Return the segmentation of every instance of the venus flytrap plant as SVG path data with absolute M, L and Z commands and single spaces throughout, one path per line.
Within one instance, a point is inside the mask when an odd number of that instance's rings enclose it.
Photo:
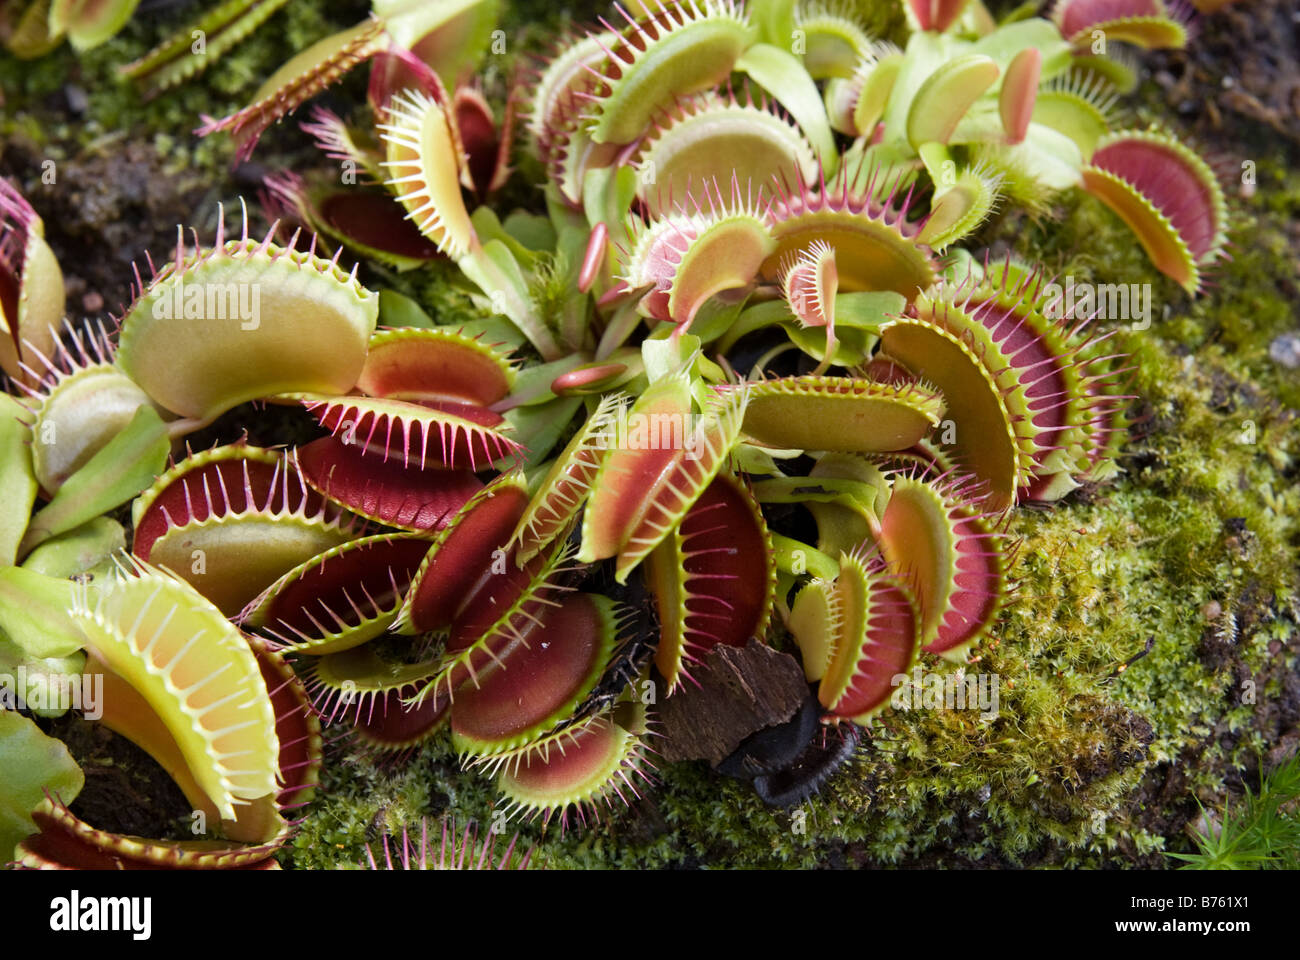
M 658 2 L 648 16 L 637 20 L 618 7 L 622 23 L 618 29 L 605 23 L 605 28 L 620 35 L 615 43 L 605 46 L 605 57 L 593 71 L 598 76 L 593 92 L 578 95 L 590 104 L 586 119 L 590 122 L 589 135 L 594 143 L 629 143 L 639 138 L 649 125 L 655 110 L 666 107 L 677 97 L 712 88 L 725 79 L 752 39 L 751 29 L 742 8 L 729 0 L 706 0 L 696 3 Z
M 120 836 L 94 829 L 66 808 L 71 798 L 49 797 L 33 814 L 38 832 L 18 845 L 17 862 L 26 867 L 99 868 L 219 868 L 275 865 L 270 858 L 289 833 L 282 812 L 309 800 L 320 758 L 319 727 L 310 715 L 299 683 L 275 653 L 247 640 L 210 604 L 179 579 L 136 560 L 100 586 L 81 586 L 70 613 L 84 636 L 88 674 L 100 678 L 103 688 L 103 723 L 142 746 L 174 778 L 196 810 L 211 819 L 213 833 L 219 829 L 227 840 L 162 841 Z
M 689 665 L 701 661 L 716 644 L 743 646 L 752 638 L 765 635 L 776 585 L 776 569 L 772 542 L 760 508 L 742 480 L 720 473 L 696 500 L 673 532 L 646 559 L 646 578 L 657 601 L 660 623 L 660 636 L 655 663 L 671 694 L 684 678 L 690 681 Z
M 308 170 L 269 177 L 267 201 L 303 224 L 303 234 L 184 244 L 138 288 L 112 345 L 69 330 L 70 346 L 19 354 L 31 409 L 0 425 L 2 449 L 17 452 L 50 424 L 64 445 L 1 469 L 0 545 L 46 568 L 0 578 L 40 583 L 46 600 L 96 566 L 65 570 L 56 546 L 88 537 L 99 514 L 133 498 L 133 565 L 73 609 L 92 667 L 106 670 L 122 699 L 108 722 L 152 752 L 192 799 L 247 845 L 200 851 L 100 837 L 52 800 L 22 855 L 25 863 L 263 866 L 286 833 L 283 811 L 309 794 L 318 742 L 302 708 L 350 728 L 361 746 L 395 761 L 444 736 L 468 768 L 493 776 L 506 814 L 583 824 L 651 782 L 654 696 L 699 697 L 697 672 L 714 658 L 771 639 L 773 611 L 790 633 L 810 694 L 791 720 L 736 752 L 732 766 L 774 805 L 805 799 L 859 748 L 858 728 L 889 708 L 895 677 L 930 656 L 962 664 L 993 642 L 1013 585 L 1015 550 L 1004 531 L 1018 502 L 1048 503 L 1112 475 L 1125 428 L 1124 363 L 1087 316 L 1061 310 L 1041 269 L 978 257 L 960 246 L 1004 207 L 1045 214 L 1057 192 L 1082 186 L 1128 221 L 1157 267 L 1194 292 L 1222 251 L 1226 209 L 1215 177 L 1190 151 L 1158 133 L 1114 133 L 1113 93 L 1078 49 L 1083 28 L 1115 14 L 1132 38 L 1179 43 L 1164 9 L 1065 3 L 1056 22 L 1034 17 L 998 25 L 979 2 L 907 3 L 911 34 L 902 48 L 877 39 L 855 4 L 649 0 L 569 41 L 538 67 L 524 122 L 546 180 L 535 212 L 501 216 L 484 202 L 513 175 L 512 102 L 498 112 L 467 73 L 482 52 L 498 5 L 475 0 L 435 5 L 384 0 L 370 19 L 301 53 L 269 78 L 247 109 L 203 128 L 231 132 L 244 158 L 262 131 L 363 62 L 373 65 L 366 104 L 348 121 L 318 110 L 303 130 L 360 182 Z M 496 320 L 444 326 L 315 252 L 326 241 L 418 283 L 443 277 L 444 256 Z M 168 443 L 253 399 L 285 404 L 314 432 L 289 451 L 225 443 L 165 466 Z M 220 48 L 272 4 L 222 8 Z M 12 237 L 40 237 L 35 215 L 11 198 Z M 3 303 L 8 332 L 43 328 L 11 298 Z M 176 71 L 164 50 L 138 68 L 167 84 Z M 405 836 L 393 865 L 432 861 Z M 211 682 L 210 714 L 179 695 Z M 215 697 L 238 677 L 255 690 L 249 699 Z M 28 260 L 9 256 L 10 288 L 21 288 Z M 256 312 L 215 295 L 257 291 Z M 55 499 L 27 524 L 37 484 Z M 657 624 L 629 610 L 640 599 Z
M 285 454 L 241 444 L 219 447 L 186 457 L 164 473 L 133 502 L 133 555 L 174 572 L 230 617 L 234 615 L 276 579 L 302 562 L 356 537 L 355 525 L 349 515 L 333 508 L 307 486 Z M 248 556 L 255 543 L 255 556 Z
M 379 126 L 388 148 L 388 159 L 384 162 L 392 177 L 388 182 L 420 230 L 453 260 L 532 342 L 544 359 L 555 359 L 560 353 L 552 334 L 538 315 L 518 266 L 506 246 L 494 238 L 481 244 L 461 197 L 459 172 L 464 164 L 448 112 L 451 105 L 421 94 L 394 97 L 387 109 L 387 122 Z
M 373 456 L 367 457 L 358 447 L 327 435 L 298 448 L 294 454 L 296 466 L 306 483 L 324 498 L 356 515 L 389 527 L 416 532 L 441 528 L 447 524 L 451 516 L 483 486 L 472 472 L 435 467 L 411 470 L 395 459 L 381 460 Z
M 925 471 L 913 469 L 909 475 L 886 475 L 890 483 L 889 494 L 874 534 L 891 567 L 902 572 L 911 586 L 920 616 L 920 649 L 965 664 L 967 649 L 992 626 L 999 605 L 1006 600 L 1005 568 L 1010 564 L 1009 552 L 1002 547 L 994 525 L 999 519 L 998 515 L 978 512 L 978 492 L 960 478 L 927 476 Z
M 57 327 L 62 319 L 64 301 L 62 272 L 43 235 L 43 223 L 26 199 L 6 181 L 0 180 L 0 368 L 13 380 L 30 384 L 32 375 L 22 370 L 22 364 L 38 365 L 38 355 L 53 355 Z
M 443 696 L 418 697 L 440 670 L 437 658 L 406 664 L 382 658 L 371 645 L 363 645 L 341 652 L 308 658 L 300 673 L 313 697 L 314 709 L 326 724 L 349 720 L 356 741 L 363 749 L 384 756 L 406 757 L 446 727 L 450 702 Z
M 740 184 L 765 184 L 794 170 L 805 182 L 815 177 L 816 161 L 812 149 L 794 122 L 777 114 L 763 100 L 756 103 L 749 89 L 742 103 L 730 89 L 725 96 L 701 95 L 682 100 L 664 112 L 638 146 L 634 162 L 639 172 L 638 196 L 653 217 L 675 206 L 709 202 L 709 184 L 728 184 L 733 178 Z
M 260 672 L 252 651 L 217 610 L 176 579 L 140 563 L 104 589 L 83 597 L 73 609 L 74 619 L 86 635 L 92 671 L 102 670 L 128 686 L 153 709 L 154 717 L 133 712 L 127 696 L 107 702 L 105 722 L 139 739 L 152 738 L 159 720 L 172 737 L 184 765 L 206 799 L 223 820 L 235 821 L 238 807 L 275 797 L 278 745 L 270 696 L 249 696 L 260 685 Z M 230 666 L 218 676 L 212 669 L 218 661 Z M 165 741 L 160 739 L 155 749 L 163 752 Z M 183 776 L 182 770 L 173 768 L 173 776 Z
M 1095 0 L 1060 0 L 1053 11 L 1053 16 L 1063 35 L 1074 45 L 1085 45 L 1094 39 L 1094 31 L 1100 31 L 1109 38 L 1126 42 L 1146 49 L 1183 46 L 1187 43 L 1190 12 L 1181 2 L 1167 3 L 1162 0 L 1125 0 L 1119 3 L 1099 2 Z
M 416 269 L 438 256 L 438 248 L 405 219 L 400 208 L 383 192 L 336 186 L 334 179 L 314 178 L 310 183 L 290 171 L 269 175 L 264 181 L 265 197 L 262 205 L 287 222 L 295 222 L 305 229 L 346 247 L 356 255 L 388 265 L 400 271 Z
M 716 294 L 752 284 L 762 264 L 772 256 L 776 245 L 766 222 L 770 201 L 765 203 L 761 193 L 755 198 L 751 189 L 742 194 L 742 187 L 733 173 L 728 198 L 716 184 L 703 186 L 704 201 L 688 196 L 691 207 L 683 206 L 634 234 L 634 246 L 623 265 L 622 282 L 631 290 L 647 289 L 638 306 L 644 316 L 676 325 L 675 336 L 689 329 L 702 305 Z
M 529 623 L 512 626 L 511 642 L 494 653 L 493 661 L 475 675 L 471 684 L 463 684 L 451 707 L 452 745 L 460 754 L 480 757 L 505 753 L 524 747 L 569 718 L 584 703 L 609 666 L 617 638 L 620 616 L 611 600 L 595 594 L 573 593 L 547 610 L 536 608 L 529 613 L 541 616 L 541 625 L 529 630 Z M 491 644 L 498 628 L 493 626 L 487 634 Z
M 792 312 L 802 325 L 809 327 L 821 327 L 825 329 L 826 341 L 822 362 L 811 372 L 814 377 L 822 375 L 835 356 L 838 340 L 835 330 L 835 301 L 838 290 L 838 275 L 834 249 L 821 240 L 815 242 L 784 266 L 781 282 L 783 295 Z
M 790 611 L 790 627 L 803 653 L 805 671 L 810 680 L 818 681 L 818 700 L 831 718 L 851 720 L 862 725 L 887 705 L 892 692 L 891 677 L 909 671 L 917 653 L 920 630 L 914 600 L 901 576 L 890 571 L 882 557 L 872 549 L 866 548 L 839 557 L 839 572 L 833 581 L 815 580 L 801 591 Z
M 498 788 L 505 797 L 507 815 L 522 814 L 530 819 L 541 816 L 546 823 L 556 816 L 564 829 L 573 815 L 581 824 L 599 820 L 603 808 L 613 808 L 615 799 L 626 806 L 640 796 L 639 789 L 653 782 L 645 737 L 652 732 L 646 709 L 639 701 L 624 696 L 612 706 L 566 726 L 556 732 L 513 753 L 491 758 L 491 769 L 497 771 Z
M 823 177 L 815 187 L 781 184 L 768 216 L 777 246 L 761 267 L 763 279 L 777 281 L 783 260 L 819 241 L 835 247 L 839 289 L 847 292 L 892 290 L 910 299 L 937 281 L 936 265 L 930 250 L 916 240 L 917 227 L 908 220 L 911 192 L 901 193 L 902 181 L 882 169 L 863 169 L 860 163 L 850 172 L 847 160 L 839 175 L 828 181 Z
M 802 0 L 794 4 L 793 17 L 793 29 L 799 32 L 804 47 L 802 55 L 804 65 L 810 76 L 818 80 L 850 77 L 861 59 L 872 54 L 876 43 L 872 36 L 872 25 L 861 18 L 868 13 L 861 4 L 823 0 Z
M 239 403 L 294 392 L 344 393 L 351 388 L 360 372 L 377 315 L 377 298 L 336 262 L 315 256 L 314 247 L 301 251 L 273 244 L 271 231 L 260 241 L 249 237 L 246 214 L 240 239 L 226 241 L 221 213 L 213 247 L 201 247 L 195 237 L 194 251 L 188 253 L 180 227 L 174 257 L 146 281 L 138 280 L 135 300 L 120 320 L 116 364 L 160 406 L 185 418 L 173 425 L 173 433 L 200 427 Z M 263 326 L 263 315 L 276 320 Z
M 503 118 L 499 128 L 490 105 L 478 85 L 461 85 L 455 88 L 453 99 L 453 112 L 467 157 L 467 172 L 474 194 L 481 201 L 505 185 L 512 171 L 510 164 L 519 98 L 512 92 L 505 105 Z
M 1215 174 L 1200 157 L 1173 138 L 1158 131 L 1119 132 L 1100 139 L 1083 173 L 1084 188 L 1107 204 L 1130 226 L 1156 267 L 1194 295 L 1203 287 L 1202 271 L 1223 257 L 1227 216 L 1222 189 Z
M 408 62 L 427 75 L 430 70 L 447 74 L 442 82 L 453 87 L 466 64 L 480 55 L 495 22 L 497 4 L 488 0 L 455 0 L 451 3 L 431 5 L 409 0 L 377 0 L 369 18 L 348 29 L 326 37 L 292 58 L 263 83 L 248 107 L 221 119 L 206 117 L 197 132 L 204 135 L 228 131 L 238 144 L 238 159 L 246 159 L 265 130 L 363 63 L 374 60 L 371 82 L 372 106 L 383 109 L 389 97 L 409 79 Z M 388 56 L 389 51 L 400 51 L 401 56 Z
M 245 108 L 224 118 L 203 117 L 201 126 L 196 130 L 201 136 L 227 131 L 237 144 L 237 159 L 246 159 L 265 130 L 385 48 L 382 21 L 372 17 L 344 31 L 324 38 L 291 59 L 270 76 Z
M 281 645 L 282 652 L 320 656 L 352 649 L 384 633 L 396 621 L 404 594 L 431 544 L 426 536 L 414 534 L 379 534 L 349 541 L 306 560 L 267 587 L 238 614 L 239 623 L 250 628 L 261 628 Z
M 68 349 L 61 340 L 57 345 L 53 360 L 42 355 L 37 357 L 44 369 L 40 371 L 25 366 L 25 372 L 38 389 L 19 384 L 29 396 L 32 466 L 43 491 L 52 496 L 65 481 L 128 425 L 141 406 L 154 406 L 146 394 L 113 364 L 114 348 L 103 328 L 90 331 L 84 336 L 65 323 L 65 333 L 75 346 Z

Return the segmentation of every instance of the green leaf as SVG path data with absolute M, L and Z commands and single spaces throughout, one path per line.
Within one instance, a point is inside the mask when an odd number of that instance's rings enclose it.
M 748 5 L 749 19 L 758 28 L 760 41 L 782 47 L 790 42 L 795 29 L 794 4 L 786 0 L 752 0 Z
M 44 734 L 31 719 L 8 710 L 0 710 L 0 768 L 5 774 L 0 780 L 0 854 L 7 860 L 21 841 L 37 830 L 31 814 L 44 800 L 47 791 L 65 803 L 72 803 L 84 785 L 84 775 L 62 742 Z
M 73 683 L 80 684 L 86 658 L 83 653 L 77 652 L 65 657 L 47 658 L 35 657 L 6 637 L 0 634 L 0 673 L 16 679 L 20 676 L 26 679 L 25 689 L 15 691 L 21 694 L 29 712 L 36 716 L 52 718 L 61 716 L 68 711 L 58 706 L 36 706 L 39 697 L 51 695 Z
M 859 330 L 848 329 L 839 331 L 837 344 L 829 363 L 838 366 L 850 367 L 864 364 L 879 338 Z M 781 325 L 792 343 L 809 356 L 819 361 L 826 360 L 826 329 L 805 327 L 797 322 L 786 322 Z
M 600 167 L 587 170 L 583 178 L 582 195 L 583 209 L 588 223 L 593 225 L 602 222 L 608 226 L 610 243 L 627 245 L 629 241 L 626 225 L 632 205 L 635 200 L 638 186 L 638 174 L 635 168 L 629 165 L 615 167 Z
M 379 311 L 379 325 L 389 327 L 409 327 L 427 329 L 435 326 L 433 319 L 412 299 L 389 289 L 380 290 Z
M 692 334 L 684 334 L 674 339 L 666 335 L 661 338 L 647 339 L 642 343 L 642 354 L 648 379 L 652 384 L 665 379 L 672 379 L 690 370 L 693 365 L 695 356 L 700 348 L 700 339 Z
M 971 52 L 992 58 L 1003 72 L 1020 51 L 1030 48 L 1037 48 L 1042 54 L 1041 80 L 1045 81 L 1069 67 L 1071 59 L 1070 45 L 1061 35 L 1056 25 L 1047 19 L 1035 18 L 1007 24 L 979 40 L 970 48 Z
M 101 516 L 49 540 L 31 552 L 22 565 L 25 569 L 51 577 L 66 579 L 75 577 L 102 565 L 114 554 L 126 548 L 125 531 L 121 524 L 107 517 Z
M 550 402 L 555 399 L 550 385 L 559 376 L 584 364 L 587 360 L 581 355 L 575 354 L 548 363 L 529 366 L 521 369 L 518 373 L 508 401 L 512 408 L 537 405 Z
M 884 323 L 901 314 L 907 305 L 902 295 L 892 291 L 860 291 L 845 293 L 837 293 L 835 299 L 835 321 L 837 329 L 843 328 L 858 329 L 873 333 Z M 800 327 L 784 300 L 777 299 L 756 304 L 745 309 L 732 323 L 717 348 L 718 352 L 726 353 L 745 335 L 768 326 L 782 325 L 787 332 Z M 802 350 L 809 346 L 816 346 L 809 354 L 821 360 L 825 342 L 825 331 L 818 330 L 790 337 Z M 845 358 L 870 347 L 865 340 L 850 339 L 844 354 Z
M 778 476 L 782 472 L 776 463 L 776 459 L 794 459 L 803 455 L 803 450 L 792 450 L 780 451 L 768 448 L 761 448 L 741 441 L 736 446 L 732 454 L 736 469 L 740 473 L 757 476 Z
M 786 302 L 782 298 L 759 303 L 745 309 L 731 326 L 723 339 L 717 346 L 718 352 L 726 354 L 743 336 L 765 327 L 778 324 L 795 319 Z
M 86 642 L 81 630 L 66 613 L 72 607 L 75 591 L 80 588 L 71 581 L 46 576 L 21 567 L 0 568 L 0 631 L 31 656 L 41 658 L 55 658 L 68 656 L 80 650 Z
M 520 407 L 508 411 L 503 415 L 515 430 L 511 435 L 526 447 L 526 455 L 523 464 L 526 470 L 541 464 L 550 454 L 583 402 L 582 397 L 561 397 L 539 405 Z M 498 469 L 504 469 L 514 464 L 515 460 L 511 458 L 498 462 Z
M 530 270 L 536 266 L 540 255 L 538 251 L 522 243 L 503 226 L 498 216 L 490 207 L 480 206 L 471 216 L 471 222 L 481 242 L 498 241 L 510 250 L 514 261 L 524 270 Z
M 708 344 L 724 335 L 739 316 L 744 308 L 746 301 L 742 300 L 730 304 L 713 297 L 702 305 L 691 325 L 691 334 L 699 339 L 702 344 Z
M 502 315 L 530 340 L 545 360 L 558 359 L 562 353 L 550 331 L 539 316 L 525 276 L 508 245 L 500 239 L 491 239 L 459 260 L 458 265 L 462 271 L 491 301 L 492 312 Z
M 142 406 L 125 429 L 116 436 L 65 482 L 51 502 L 34 517 L 18 553 L 23 555 L 50 538 L 79 526 L 133 498 L 152 483 L 165 467 L 170 445 L 166 426 L 152 406 Z
M 736 64 L 737 71 L 745 73 L 761 87 L 778 100 L 800 127 L 823 164 L 827 175 L 832 175 L 838 167 L 838 154 L 822 96 L 798 57 L 782 48 L 765 42 L 750 47 Z
M 902 314 L 906 308 L 907 300 L 903 295 L 893 291 L 859 291 L 861 292 L 838 293 L 835 298 L 835 321 L 837 328 L 849 327 L 867 330 L 874 332 L 885 322 Z
M 537 252 L 549 252 L 556 250 L 557 236 L 556 228 L 548 217 L 522 210 L 515 210 L 507 216 L 502 225 L 505 232 L 525 248 Z

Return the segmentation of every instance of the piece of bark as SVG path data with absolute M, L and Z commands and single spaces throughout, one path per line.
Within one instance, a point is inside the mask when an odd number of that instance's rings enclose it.
M 700 686 L 685 681 L 672 696 L 663 699 L 658 709 L 663 739 L 655 747 L 667 762 L 702 759 L 716 766 L 754 732 L 789 721 L 809 694 L 802 668 L 794 658 L 753 639 L 744 647 L 719 645 L 690 670 Z

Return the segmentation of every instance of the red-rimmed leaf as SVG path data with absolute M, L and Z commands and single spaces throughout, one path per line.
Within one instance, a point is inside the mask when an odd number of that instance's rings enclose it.
M 683 518 L 674 535 L 666 539 L 647 559 L 647 576 L 659 610 L 661 629 L 656 664 L 672 690 L 679 683 L 678 674 L 690 675 L 682 661 L 697 661 L 718 643 L 743 647 L 752 636 L 761 636 L 768 623 L 775 584 L 775 567 L 768 531 L 752 495 L 738 481 L 724 474 L 716 477 Z
M 498 429 L 506 422 L 501 416 L 481 406 L 443 401 L 412 402 L 368 397 L 350 397 L 333 400 L 304 399 L 304 404 L 323 426 L 349 445 L 355 444 L 362 453 L 386 462 L 392 460 L 404 465 L 425 468 L 431 463 L 454 469 L 482 469 L 489 464 L 518 450 L 520 445 Z
M 392 526 L 410 530 L 434 530 L 443 528 L 450 519 L 483 485 L 473 473 L 464 470 L 406 467 L 395 460 L 384 461 L 376 457 L 363 455 L 358 448 L 344 443 L 335 437 L 326 436 L 297 449 L 296 459 L 305 481 L 316 491 L 331 501 L 367 518 Z
M 315 654 L 337 652 L 358 645 L 383 632 L 396 617 L 409 583 L 432 545 L 428 539 L 412 535 L 381 535 L 348 542 L 300 565 L 269 587 L 243 614 L 244 623 L 261 628 L 292 649 Z
M 490 345 L 452 330 L 411 328 L 382 331 L 372 336 L 365 364 L 357 382 L 357 389 L 370 396 L 412 401 L 444 401 L 470 405 L 491 406 L 506 397 L 514 384 L 514 374 L 504 356 Z
M 514 529 L 528 504 L 527 492 L 520 476 L 507 474 L 487 486 L 467 503 L 443 532 L 417 574 L 410 594 L 404 606 L 400 623 L 401 629 L 417 632 L 445 629 L 461 614 L 480 588 L 493 574 L 494 566 L 503 574 L 509 566 L 505 550 Z
M 148 840 L 95 829 L 80 819 L 58 800 L 50 798 L 32 814 L 40 833 L 21 843 L 16 852 L 18 866 L 32 869 L 120 870 L 217 869 L 261 870 L 279 869 L 273 855 L 286 839 L 283 835 L 265 845 L 245 846 L 219 841 L 178 841 Z
M 457 746 L 472 753 L 493 752 L 518 746 L 565 718 L 593 688 L 603 672 L 613 648 L 616 629 L 612 602 L 596 594 L 573 594 L 553 608 L 538 606 L 535 615 L 540 621 L 523 642 L 516 642 L 502 652 L 498 661 L 481 670 L 474 681 L 460 685 L 453 705 L 451 727 Z

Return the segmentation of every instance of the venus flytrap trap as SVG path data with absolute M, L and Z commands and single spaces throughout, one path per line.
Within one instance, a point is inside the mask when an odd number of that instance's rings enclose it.
M 709 665 L 737 651 L 784 643 L 803 700 L 784 721 L 752 732 L 717 768 L 749 782 L 766 804 L 799 805 L 866 752 L 894 749 L 881 730 L 904 678 L 946 659 L 960 672 L 997 647 L 1021 562 L 1008 528 L 1018 504 L 1047 505 L 1114 476 L 1126 431 L 1125 356 L 1109 343 L 1108 311 L 1069 300 L 1044 269 L 963 248 L 1007 209 L 1045 218 L 1065 190 L 1089 191 L 1129 225 L 1155 266 L 1194 294 L 1222 255 L 1227 211 L 1215 175 L 1193 152 L 1160 132 L 1116 131 L 1115 92 L 1087 43 L 1095 29 L 1140 46 L 1181 45 L 1181 20 L 1158 2 L 1062 3 L 1055 16 L 997 23 L 979 2 L 906 3 L 907 35 L 875 36 L 885 17 L 867 4 L 650 0 L 568 37 L 536 69 L 522 119 L 542 186 L 534 212 L 497 213 L 489 204 L 515 175 L 514 96 L 498 108 L 469 75 L 493 39 L 498 4 L 475 0 L 436 5 L 383 0 L 368 20 L 302 51 L 272 75 L 246 108 L 201 130 L 229 133 L 245 159 L 263 131 L 364 62 L 372 66 L 365 103 L 303 123 L 329 167 L 270 175 L 263 203 L 302 228 L 228 240 L 221 212 L 212 245 L 178 240 L 172 259 L 136 278 L 134 299 L 111 334 L 66 328 L 44 290 L 58 274 L 30 206 L 7 188 L 2 359 L 24 397 L 1 422 L 0 558 L 36 566 L 0 568 L 0 628 L 15 623 L 14 584 L 28 581 L 46 617 L 47 659 L 84 657 L 114 694 L 103 722 L 152 754 L 223 837 L 199 846 L 107 836 L 84 824 L 55 796 L 33 814 L 39 833 L 18 847 L 23 864 L 266 867 L 291 832 L 285 813 L 309 799 L 321 751 L 317 718 L 350 730 L 352 747 L 396 763 L 437 742 L 493 784 L 502 814 L 585 828 L 650 786 L 662 703 L 698 697 Z M 368 851 L 371 866 L 484 866 L 497 858 L 469 829 L 457 844 L 445 823 L 436 855 L 426 833 Z M 466 290 L 493 319 L 443 325 L 372 281 L 398 278 Z M 230 410 L 252 401 L 274 403 L 303 426 L 269 449 L 224 434 Z M 278 6 L 242 0 L 205 14 L 213 59 Z M 198 68 L 175 40 L 129 69 L 158 90 Z M 126 539 L 101 515 L 131 501 L 131 557 L 105 565 Z M 177 441 L 207 427 L 226 441 L 194 453 Z M 51 600 L 79 581 L 70 619 Z M 373 270 L 340 266 L 344 246 Z M 512 845 L 498 863 L 523 865 Z
M 320 760 L 319 728 L 293 674 L 275 652 L 248 640 L 214 607 L 178 578 L 136 560 L 100 586 L 82 585 L 73 602 L 71 618 L 83 635 L 87 674 L 98 677 L 105 687 L 103 723 L 145 749 L 176 781 L 201 817 L 225 838 L 190 841 L 145 840 L 98 831 L 67 809 L 73 795 L 61 797 L 49 793 L 32 815 L 39 832 L 17 845 L 17 863 L 30 868 L 238 868 L 275 866 L 272 856 L 289 834 L 283 813 L 310 798 Z
M 360 372 L 377 315 L 377 298 L 336 263 L 316 256 L 313 247 L 303 252 L 273 244 L 271 231 L 260 241 L 248 237 L 246 216 L 240 239 L 225 241 L 224 220 L 219 211 L 217 236 L 212 247 L 201 247 L 195 237 L 194 251 L 188 253 L 180 227 L 173 259 L 137 285 L 136 299 L 121 318 L 116 363 L 161 406 L 185 418 L 174 430 L 199 428 L 237 404 L 278 394 L 300 392 L 343 393 L 351 388 Z M 274 325 L 261 326 L 262 311 L 277 318 Z
M 32 375 L 22 369 L 21 364 L 38 365 L 38 355 L 52 355 L 57 337 L 56 330 L 62 318 L 62 272 L 43 235 L 43 223 L 26 199 L 6 181 L 0 181 L 0 278 L 4 295 L 0 299 L 0 369 L 16 382 L 28 382 Z
M 42 371 L 24 364 L 24 371 L 36 388 L 19 383 L 27 394 L 33 470 L 43 492 L 52 495 L 114 437 L 126 427 L 141 407 L 148 406 L 165 415 L 134 382 L 114 364 L 114 346 L 103 327 L 88 331 L 84 336 L 65 322 L 65 336 L 75 345 L 69 348 L 61 341 L 56 344 L 53 360 L 37 355 Z
M 345 182 L 341 189 L 334 177 L 313 177 L 310 183 L 292 172 L 286 171 L 268 176 L 264 181 L 265 195 L 263 205 L 287 221 L 292 221 L 334 243 L 348 248 L 361 256 L 400 270 L 415 269 L 438 256 L 438 248 L 410 224 L 387 196 L 377 191 L 358 191 Z M 354 166 L 345 170 L 345 175 L 356 170 Z
M 292 567 L 353 538 L 355 525 L 346 513 L 333 509 L 307 486 L 284 454 L 240 444 L 214 448 L 184 458 L 164 473 L 133 502 L 133 555 L 176 572 L 229 616 L 233 616 L 277 578 Z M 251 544 L 258 544 L 255 557 L 247 556 Z

